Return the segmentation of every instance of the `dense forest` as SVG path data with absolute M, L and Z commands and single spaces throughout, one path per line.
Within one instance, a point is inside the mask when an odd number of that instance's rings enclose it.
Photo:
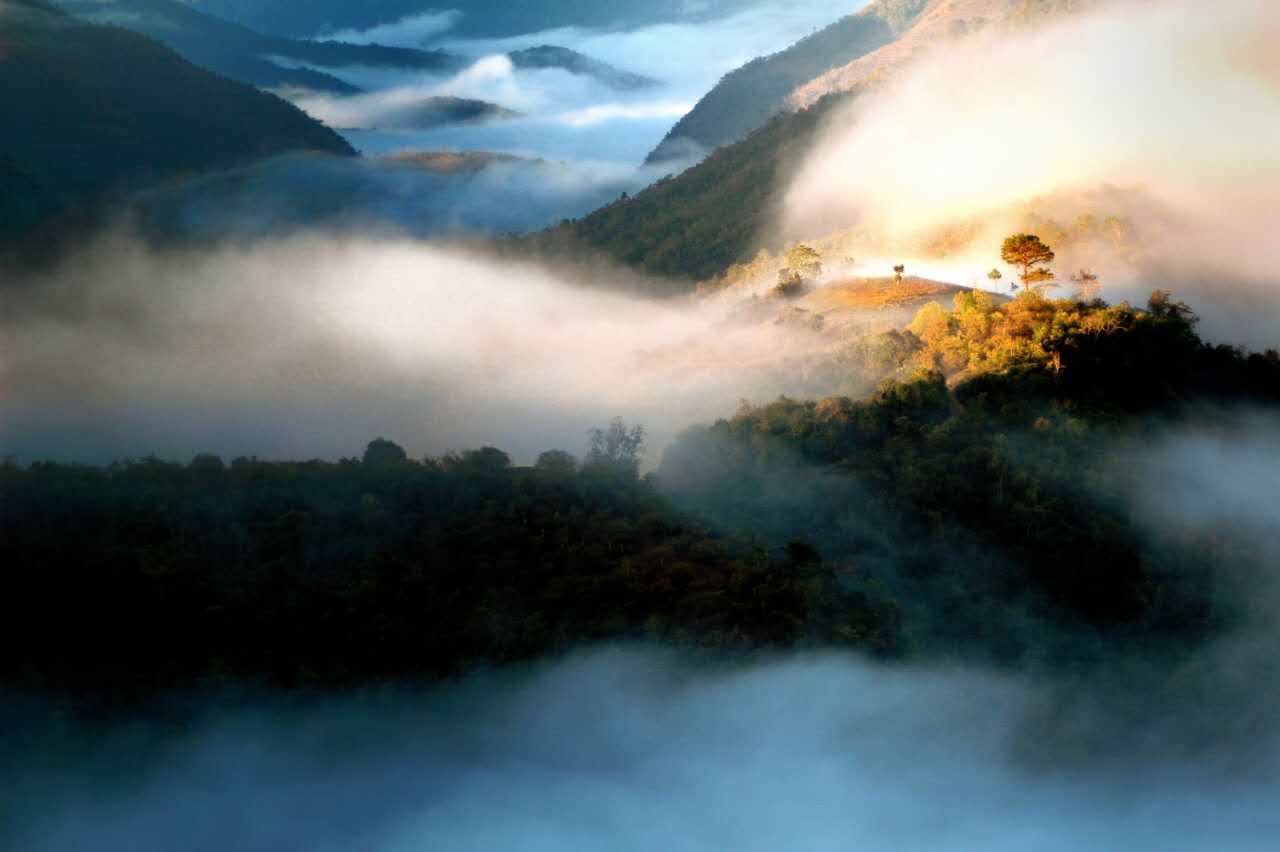
M 11 121 L 0 139 L 0 244 L 31 244 L 33 231 L 70 212 L 87 217 L 91 206 L 114 193 L 129 191 L 182 175 L 232 166 L 292 150 L 314 150 L 349 156 L 355 152 L 339 135 L 280 98 L 195 67 L 159 43 L 125 29 L 82 23 L 37 0 L 7 0 L 0 71 L 0 102 L 21 121 Z
M 568 452 L 545 452 L 531 469 L 512 467 L 506 455 L 493 447 L 414 462 L 389 440 L 372 441 L 361 460 L 279 463 L 202 456 L 185 465 L 146 459 L 97 468 L 49 463 L 0 467 L 0 559 L 7 577 L 0 616 L 6 634 L 0 668 L 6 683 L 44 690 L 99 693 L 104 701 L 123 700 L 199 679 L 236 676 L 281 685 L 331 685 L 413 675 L 448 676 L 478 665 L 531 658 L 591 641 L 632 638 L 727 649 L 838 643 L 890 654 L 895 648 L 895 611 L 889 603 L 841 586 L 808 546 L 769 550 L 749 542 L 724 540 L 672 507 L 635 469 L 640 433 L 614 423 L 581 465 Z
M 1078 657 L 1083 635 L 1104 645 L 1108 635 L 1165 649 L 1193 641 L 1229 621 L 1208 570 L 1258 561 L 1262 556 L 1223 531 L 1152 536 L 1127 509 L 1135 473 L 1127 464 L 1132 452 L 1163 430 L 1220 424 L 1239 405 L 1275 408 L 1280 402 L 1280 354 L 1251 354 L 1201 341 L 1189 308 L 1158 290 L 1147 309 L 1048 298 L 1034 289 L 1001 306 L 977 291 L 957 294 L 954 312 L 928 304 L 906 331 L 892 331 L 862 345 L 891 376 L 871 399 L 782 400 L 763 406 L 746 406 L 732 418 L 690 430 L 667 452 L 657 478 L 681 505 L 728 529 L 750 529 L 771 541 L 802 534 L 828 558 L 855 568 L 905 603 L 907 644 L 952 654 L 987 656 L 1006 663 Z
M 595 433 L 582 463 L 564 451 L 545 452 L 533 467 L 517 467 L 494 447 L 414 461 L 391 441 L 374 440 L 360 459 L 290 463 L 200 456 L 185 465 L 144 458 L 100 468 L 52 463 L 0 465 L 0 560 L 5 572 L 3 678 L 12 685 L 122 699 L 206 678 L 245 677 L 282 685 L 350 683 L 410 675 L 449 676 L 488 663 L 527 659 L 594 641 L 641 638 L 737 653 L 760 648 L 844 645 L 887 655 L 977 657 L 1013 665 L 1087 661 L 1104 648 L 1175 654 L 1230 624 L 1233 613 L 1215 593 L 1216 572 L 1260 557 L 1232 536 L 1180 531 L 1153 538 L 1126 510 L 1126 450 L 1166 426 L 1211 423 L 1232 406 L 1280 406 L 1280 356 L 1205 344 L 1187 307 L 1159 290 L 1145 309 L 1047 297 L 1032 289 L 1005 304 L 965 291 L 950 312 L 929 304 L 907 330 L 884 334 L 878 363 L 888 378 L 870 399 L 780 400 L 684 433 L 651 476 L 637 475 L 644 432 L 617 422 Z

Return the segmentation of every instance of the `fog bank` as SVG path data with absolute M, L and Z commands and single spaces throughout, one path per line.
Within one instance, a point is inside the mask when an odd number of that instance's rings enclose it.
M 257 244 L 158 249 L 124 236 L 108 238 L 66 259 L 54 272 L 20 275 L 2 292 L 0 384 L 6 403 L 0 417 L 0 455 L 94 461 L 151 454 L 182 459 L 200 451 L 278 458 L 334 457 L 356 454 L 376 435 L 398 439 L 415 455 L 490 444 L 509 450 L 522 462 L 549 447 L 582 451 L 587 431 L 617 415 L 649 427 L 655 454 L 678 428 L 731 411 L 740 398 L 769 399 L 782 392 L 832 390 L 805 384 L 805 364 L 829 344 L 805 329 L 731 319 L 732 305 L 665 302 L 620 294 L 608 286 L 625 275 L 601 268 L 598 287 L 571 286 L 544 268 L 496 261 L 408 240 L 311 232 Z
M 1052 686 L 973 671 L 887 670 L 844 657 L 818 655 L 717 672 L 660 653 L 612 651 L 587 655 L 525 674 L 484 675 L 422 694 L 391 690 L 358 698 L 250 700 L 200 713 L 191 725 L 80 730 L 73 724 L 36 725 L 47 760 L 12 765 L 5 774 L 24 810 L 6 823 L 7 847 L 26 850 L 279 849 L 680 849 L 1026 849 L 1239 850 L 1271 848 L 1280 826 L 1272 795 L 1280 768 L 1270 739 L 1213 756 L 1158 755 L 1117 742 L 1098 752 L 1061 718 Z M 1092 731 L 1110 725 L 1106 694 L 1084 695 Z

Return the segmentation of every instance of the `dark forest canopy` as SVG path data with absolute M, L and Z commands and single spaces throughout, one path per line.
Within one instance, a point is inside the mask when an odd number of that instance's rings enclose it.
M 719 538 L 677 510 L 637 475 L 625 444 L 602 442 L 581 465 L 568 452 L 547 452 L 532 469 L 512 467 L 506 454 L 492 447 L 415 462 L 385 438 L 371 443 L 362 461 L 278 463 L 201 456 L 184 465 L 148 459 L 95 468 L 48 463 L 0 468 L 0 558 L 8 586 L 0 610 L 4 632 L 2 680 L 23 687 L 99 695 L 105 703 L 211 677 L 241 677 L 281 685 L 335 685 L 397 677 L 456 675 L 481 664 L 529 659 L 588 642 L 632 638 L 736 650 L 817 642 L 853 645 L 887 653 L 895 648 L 892 607 L 841 588 L 808 549 L 775 552 Z
M 1233 406 L 1280 406 L 1280 356 L 1205 344 L 1187 307 L 1158 290 L 1147 309 L 1049 299 L 1033 291 L 1001 306 L 962 292 L 952 312 L 925 310 L 891 348 L 890 380 L 871 399 L 781 400 L 685 433 L 649 478 L 636 475 L 644 432 L 617 422 L 594 434 L 584 462 L 555 450 L 523 469 L 494 447 L 417 461 L 388 439 L 375 440 L 360 460 L 289 463 L 201 456 L 186 464 L 141 459 L 101 468 L 46 463 L 0 466 L 0 564 L 5 572 L 3 678 L 12 684 L 118 699 L 208 677 L 246 677 L 283 685 L 352 683 L 396 677 L 452 675 L 486 663 L 522 660 L 596 641 L 639 638 L 724 650 L 837 645 L 893 655 L 972 657 L 1013 665 L 1086 660 L 1107 649 L 1157 655 L 1192 647 L 1232 621 L 1213 572 L 1258 559 L 1247 544 L 1223 535 L 1150 538 L 1124 508 L 1124 452 L 1164 426 L 1212 424 Z

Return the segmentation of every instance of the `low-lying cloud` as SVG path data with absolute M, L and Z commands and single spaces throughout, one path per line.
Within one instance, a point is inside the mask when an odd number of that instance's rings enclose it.
M 390 232 L 422 237 L 447 235 L 517 233 L 541 229 L 566 218 L 575 218 L 642 186 L 645 177 L 626 167 L 610 164 L 549 162 L 478 154 L 459 157 L 459 166 L 450 171 L 401 157 L 345 158 L 317 155 L 287 155 L 244 167 L 197 178 L 137 196 L 133 205 L 147 229 L 171 237 L 211 240 L 231 238 L 260 242 L 310 228 Z
M 378 434 L 402 441 L 416 455 L 490 444 L 509 450 L 521 461 L 553 446 L 581 452 L 587 430 L 617 414 L 650 427 L 655 454 L 675 430 L 731 411 L 740 398 L 767 399 L 795 388 L 806 358 L 819 357 L 830 343 L 805 330 L 731 320 L 729 306 L 655 301 L 609 290 L 621 273 L 600 269 L 597 287 L 576 287 L 535 266 L 500 262 L 403 239 L 311 232 L 280 240 L 220 247 L 155 249 L 128 238 L 108 238 L 64 261 L 55 272 L 19 276 L 4 293 L 0 452 L 26 458 L 101 460 L 140 455 L 186 458 L 197 451 L 293 458 L 353 455 Z
M 357 698 L 250 701 L 206 711 L 179 732 L 162 725 L 77 731 L 74 725 L 34 724 L 23 744 L 41 758 L 9 764 L 6 780 L 25 808 L 13 814 L 0 841 L 24 850 L 305 849 L 321 850 L 512 849 L 832 850 L 854 848 L 944 850 L 1005 849 L 1260 850 L 1272 847 L 1280 827 L 1273 794 L 1280 772 L 1273 738 L 1194 757 L 1114 742 L 1103 754 L 1090 749 L 1085 730 L 1062 725 L 1052 685 L 975 671 L 889 670 L 839 656 L 816 655 L 719 672 L 658 652 L 595 653 L 524 674 L 484 675 L 422 694 L 389 692 Z M 1084 690 L 1091 732 L 1111 725 L 1107 694 Z M 1173 732 L 1177 709 L 1152 707 Z

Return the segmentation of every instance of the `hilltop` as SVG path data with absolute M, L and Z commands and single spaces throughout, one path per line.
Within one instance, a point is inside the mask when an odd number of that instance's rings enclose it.
M 634 90 L 658 86 L 658 81 L 646 76 L 625 71 L 571 49 L 558 46 L 539 45 L 506 54 L 516 68 L 527 69 L 539 69 L 558 68 L 577 75 L 592 77 L 616 89 L 623 90 Z

